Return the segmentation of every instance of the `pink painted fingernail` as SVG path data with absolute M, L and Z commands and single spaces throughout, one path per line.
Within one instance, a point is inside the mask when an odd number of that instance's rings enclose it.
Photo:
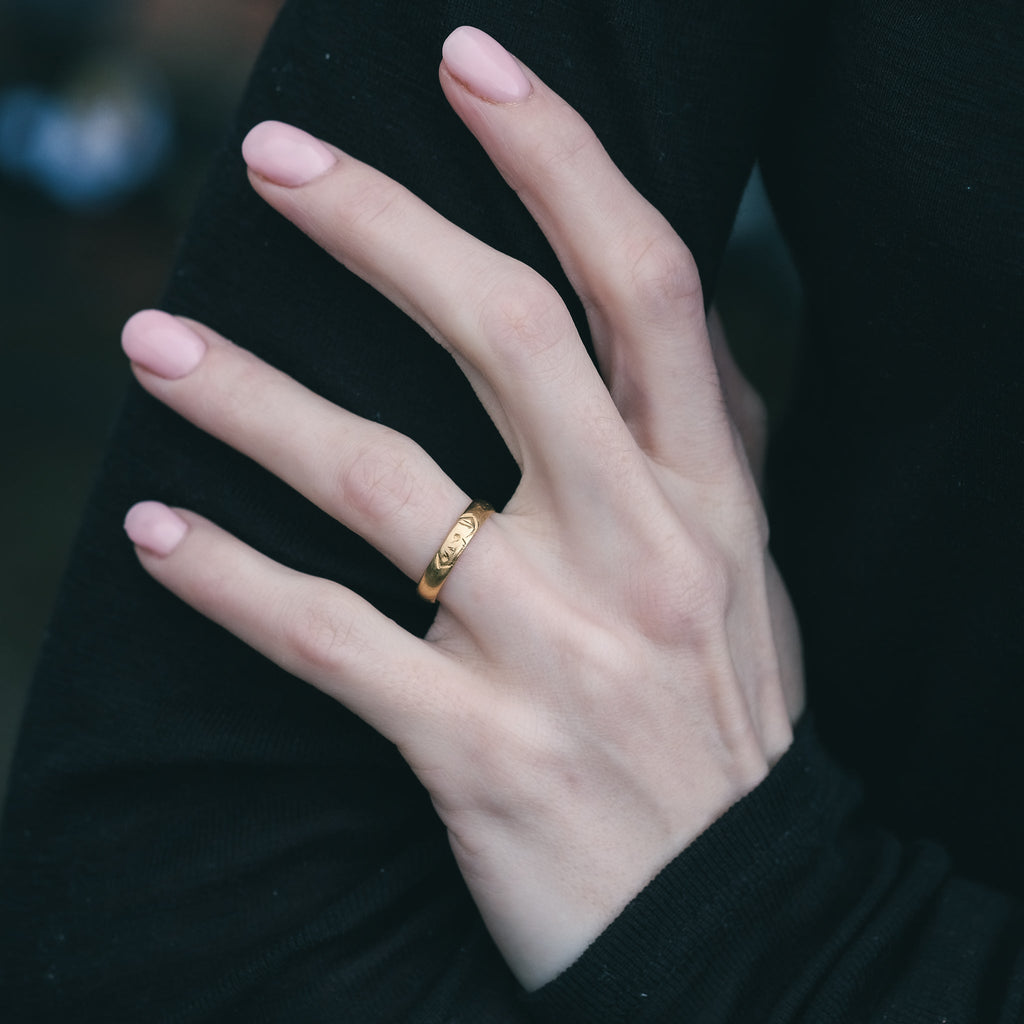
M 496 41 L 486 33 L 474 27 L 462 26 L 451 33 L 443 44 L 442 53 L 444 62 L 451 74 L 472 92 L 484 99 L 499 103 L 522 101 L 532 93 L 532 86 L 516 60 Z
M 146 310 L 137 313 L 128 320 L 122 331 L 122 347 L 126 355 L 136 364 L 165 379 L 176 379 L 186 376 L 199 364 L 206 352 L 206 345 L 200 337 L 177 318 L 160 310 Z
M 261 176 L 280 186 L 295 187 L 303 185 L 322 175 L 338 162 L 336 155 L 317 138 L 293 126 L 275 121 L 265 121 L 251 129 L 242 144 L 242 154 L 249 168 Z
M 127 513 L 124 523 L 124 528 L 129 538 L 134 544 L 160 556 L 166 556 L 172 553 L 187 533 L 188 526 L 184 519 L 164 504 L 153 501 L 144 501 L 134 505 Z

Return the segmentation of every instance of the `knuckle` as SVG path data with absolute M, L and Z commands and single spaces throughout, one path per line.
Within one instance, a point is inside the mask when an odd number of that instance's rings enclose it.
M 626 250 L 627 269 L 625 301 L 637 316 L 646 321 L 661 321 L 678 318 L 681 312 L 689 313 L 700 312 L 703 316 L 703 293 L 697 267 L 690 252 L 680 238 L 667 232 L 644 240 Z
M 563 124 L 560 131 L 539 130 L 531 141 L 523 146 L 524 155 L 522 163 L 531 178 L 554 178 L 572 181 L 574 188 L 578 177 L 579 165 L 587 166 L 593 161 L 596 151 L 602 150 L 601 144 L 592 128 L 581 118 L 574 118 L 571 123 Z
M 532 359 L 552 349 L 572 328 L 571 318 L 556 290 L 536 273 L 524 267 L 517 267 L 502 275 L 491 287 L 483 303 L 481 313 L 481 331 L 489 346 L 502 361 L 516 365 Z
M 280 637 L 285 662 L 298 668 L 299 674 L 311 672 L 318 676 L 338 674 L 351 656 L 353 646 L 358 643 L 349 620 L 332 603 L 326 594 L 309 593 L 301 601 L 286 607 L 281 614 Z
M 397 435 L 384 442 L 365 444 L 353 453 L 346 453 L 344 463 L 339 471 L 338 493 L 341 504 L 347 513 L 362 521 L 376 522 L 391 519 L 409 504 L 418 490 L 416 474 L 413 468 L 419 450 L 413 443 Z
M 672 558 L 663 558 L 660 568 L 644 575 L 639 591 L 640 615 L 649 637 L 659 643 L 675 644 L 684 638 L 698 644 L 720 634 L 725 622 L 730 596 L 730 575 L 726 561 L 715 552 L 700 549 L 694 544 Z
M 695 624 L 710 622 L 716 624 L 723 622 L 729 601 L 730 583 L 728 567 L 723 559 L 710 554 L 704 554 L 692 560 L 689 568 L 687 586 L 691 616 Z
M 375 227 L 386 229 L 403 215 L 404 199 L 409 195 L 400 185 L 373 171 L 366 178 L 361 168 L 352 176 L 345 189 L 336 199 L 338 219 L 346 223 L 349 230 L 361 235 Z

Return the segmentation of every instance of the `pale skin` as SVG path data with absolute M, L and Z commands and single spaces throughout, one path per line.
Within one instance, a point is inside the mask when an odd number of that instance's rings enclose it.
M 346 588 L 278 565 L 193 512 L 143 502 L 125 523 L 144 568 L 163 585 L 293 674 L 340 700 L 396 744 L 432 797 L 461 870 L 498 947 L 524 986 L 535 989 L 566 969 L 653 876 L 764 776 L 789 745 L 803 699 L 798 634 L 789 601 L 767 550 L 767 528 L 756 481 L 763 440 L 758 401 L 734 365 L 717 324 L 709 330 L 694 260 L 668 224 L 621 176 L 579 115 L 485 36 L 461 28 L 447 42 L 439 80 L 447 98 L 545 232 L 586 309 L 600 367 L 594 367 L 557 292 L 536 273 L 452 226 L 398 184 L 333 147 L 281 125 L 259 125 L 245 142 L 252 186 L 273 207 L 406 312 L 455 356 L 522 469 L 522 482 L 507 506 L 483 525 L 444 585 L 435 622 L 424 639 L 413 637 Z M 190 421 L 256 460 L 385 553 L 414 583 L 471 498 L 408 438 L 336 407 L 204 326 L 149 310 L 129 320 L 123 340 L 141 386 Z

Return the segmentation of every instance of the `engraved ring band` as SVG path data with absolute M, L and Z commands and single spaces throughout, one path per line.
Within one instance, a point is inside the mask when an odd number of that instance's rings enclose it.
M 418 596 L 431 603 L 435 603 L 442 586 L 456 563 L 485 520 L 495 511 L 494 506 L 485 501 L 474 501 L 460 516 L 431 560 L 420 579 L 417 589 Z

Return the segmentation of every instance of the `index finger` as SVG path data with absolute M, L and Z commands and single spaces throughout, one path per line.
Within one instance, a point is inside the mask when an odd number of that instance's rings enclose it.
M 477 29 L 462 26 L 444 44 L 440 78 L 446 96 L 545 233 L 587 310 L 599 362 L 615 401 L 638 441 L 652 454 L 676 456 L 683 449 L 702 458 L 718 445 L 731 452 L 731 439 L 708 339 L 699 274 L 691 255 L 664 217 L 626 181 L 583 118 L 493 39 Z

